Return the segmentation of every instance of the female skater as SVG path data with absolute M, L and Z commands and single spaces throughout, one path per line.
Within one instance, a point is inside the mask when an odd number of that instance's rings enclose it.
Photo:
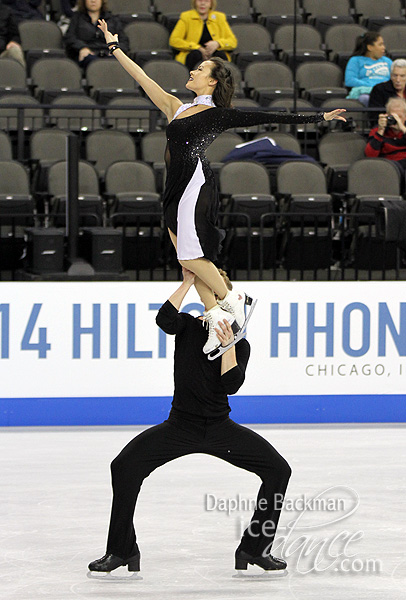
M 235 291 L 228 291 L 221 276 L 213 263 L 220 249 L 224 233 L 216 227 L 219 203 L 214 177 L 205 154 L 206 149 L 220 133 L 230 128 L 268 123 L 310 123 L 336 119 L 346 120 L 340 115 L 345 109 L 310 116 L 241 111 L 230 108 L 234 90 L 232 74 L 225 61 L 215 57 L 204 61 L 191 73 L 185 87 L 197 95 L 192 103 L 184 104 L 176 97 L 166 92 L 120 49 L 117 36 L 110 33 L 104 20 L 100 20 L 98 26 L 104 33 L 108 47 L 123 67 L 140 85 L 152 101 L 168 118 L 167 136 L 168 142 L 165 155 L 167 174 L 163 203 L 164 215 L 171 239 L 177 251 L 179 263 L 195 274 L 195 285 L 203 304 L 207 307 L 204 317 L 209 329 L 208 339 L 203 349 L 206 354 L 210 353 L 220 345 L 215 332 L 216 324 L 226 318 L 233 326 L 233 331 L 241 328 L 245 320 L 244 305 L 247 300 L 244 294 L 239 294 Z M 209 300 L 214 297 L 214 304 L 210 307 Z
M 262 482 L 258 493 L 256 509 L 235 553 L 235 569 L 246 570 L 248 563 L 257 565 L 268 571 L 282 572 L 286 567 L 286 561 L 270 555 L 279 519 L 282 502 L 290 476 L 291 470 L 287 462 L 269 442 L 251 430 L 236 423 L 229 418 L 230 408 L 227 395 L 236 393 L 243 384 L 251 347 L 246 339 L 241 339 L 221 356 L 220 360 L 208 361 L 202 351 L 205 333 L 198 318 L 178 310 L 195 280 L 195 275 L 183 267 L 183 282 L 161 307 L 155 321 L 165 333 L 175 335 L 174 374 L 174 393 L 171 411 L 167 420 L 144 431 L 129 442 L 111 464 L 113 499 L 106 554 L 89 564 L 89 571 L 97 573 L 107 573 L 126 564 L 130 572 L 138 572 L 140 568 L 140 554 L 133 523 L 134 511 L 142 483 L 155 469 L 177 458 L 195 453 L 203 453 L 213 456 L 258 475 Z M 228 322 L 224 319 L 215 330 L 221 345 L 227 346 L 234 335 Z M 217 271 L 227 287 L 231 290 L 232 285 L 225 273 Z

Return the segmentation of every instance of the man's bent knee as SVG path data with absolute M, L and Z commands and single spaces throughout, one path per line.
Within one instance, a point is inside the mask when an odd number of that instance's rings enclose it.
M 289 481 L 292 473 L 292 470 L 288 462 L 280 455 L 276 461 L 274 456 L 271 461 L 267 470 L 268 475 L 273 479 L 277 474 L 277 477 L 284 480 Z

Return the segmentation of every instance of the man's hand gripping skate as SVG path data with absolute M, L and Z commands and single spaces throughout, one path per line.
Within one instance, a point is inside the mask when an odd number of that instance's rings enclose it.
M 219 321 L 219 328 L 215 328 L 216 334 L 222 345 L 212 352 L 208 354 L 208 360 L 214 360 L 221 356 L 237 343 L 241 339 L 245 336 L 248 322 L 252 314 L 258 300 L 253 300 L 248 314 L 242 327 L 235 335 L 229 323 L 225 319 L 223 322 Z

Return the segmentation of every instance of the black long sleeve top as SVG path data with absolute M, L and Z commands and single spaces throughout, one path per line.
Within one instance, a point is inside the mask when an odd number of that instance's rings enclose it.
M 73 58 L 77 58 L 79 51 L 83 48 L 87 47 L 95 53 L 103 52 L 108 53 L 105 38 L 103 33 L 97 26 L 97 24 L 93 24 L 91 18 L 87 13 L 79 12 L 75 12 L 70 22 L 69 27 L 65 35 L 65 42 L 67 51 Z M 118 34 L 120 46 L 124 52 L 128 52 L 129 48 L 129 43 L 128 38 L 124 31 L 122 23 L 119 17 L 109 12 L 102 13 L 99 16 L 107 22 L 109 31 L 113 34 Z
M 229 108 L 214 107 L 193 114 L 186 117 L 178 118 L 171 121 L 166 128 L 166 133 L 168 142 L 166 154 L 167 167 L 171 166 L 175 158 L 183 162 L 189 162 L 195 165 L 198 156 L 203 162 L 205 159 L 205 151 L 212 142 L 223 132 L 231 128 L 271 123 L 294 124 L 316 123 L 324 121 L 324 112 L 320 112 L 314 115 L 310 115 L 283 113 L 275 113 L 260 111 L 246 111 Z
M 393 85 L 392 81 L 391 80 L 375 85 L 372 89 L 369 97 L 369 101 L 368 108 L 384 108 L 390 97 L 397 97 L 397 92 Z M 405 98 L 405 92 L 403 96 Z
M 44 16 L 41 11 L 40 7 L 42 0 L 1 0 L 2 4 L 8 5 L 11 9 L 16 19 L 17 23 L 27 20 L 33 20 L 44 19 Z
M 207 355 L 203 353 L 203 347 L 207 339 L 208 332 L 204 326 L 202 320 L 186 313 L 180 312 L 168 300 L 161 307 L 156 318 L 156 323 L 165 333 L 175 335 L 174 378 L 174 393 L 172 407 L 183 412 L 207 418 L 213 418 L 227 415 L 231 410 L 228 401 L 228 394 L 235 394 L 244 382 L 246 368 L 250 353 L 250 346 L 246 339 L 240 340 L 236 345 L 237 365 L 221 376 L 221 358 L 212 361 L 208 360 Z
M 0 53 L 6 49 L 7 44 L 11 41 L 13 41 L 20 44 L 21 42 L 19 34 L 18 25 L 14 15 L 9 7 L 1 3 L 0 4 Z

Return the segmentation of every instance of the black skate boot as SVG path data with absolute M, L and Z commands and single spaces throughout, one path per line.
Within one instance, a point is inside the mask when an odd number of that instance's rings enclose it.
M 140 567 L 140 551 L 127 559 L 123 559 L 112 554 L 105 554 L 103 557 L 92 562 L 88 566 L 89 572 L 87 576 L 91 578 L 108 579 L 142 579 L 138 574 Z M 130 577 L 126 576 L 126 577 L 111 576 L 110 572 L 122 566 L 127 566 L 129 572 L 134 574 Z M 101 573 L 98 575 L 93 575 L 93 573 Z M 100 575 L 104 572 L 107 575 Z
M 282 559 L 276 558 L 271 555 L 265 556 L 260 555 L 255 557 L 250 555 L 242 550 L 237 549 L 235 555 L 235 569 L 240 571 L 247 570 L 248 564 L 256 565 L 267 571 L 275 572 L 275 574 L 284 574 L 288 564 Z

